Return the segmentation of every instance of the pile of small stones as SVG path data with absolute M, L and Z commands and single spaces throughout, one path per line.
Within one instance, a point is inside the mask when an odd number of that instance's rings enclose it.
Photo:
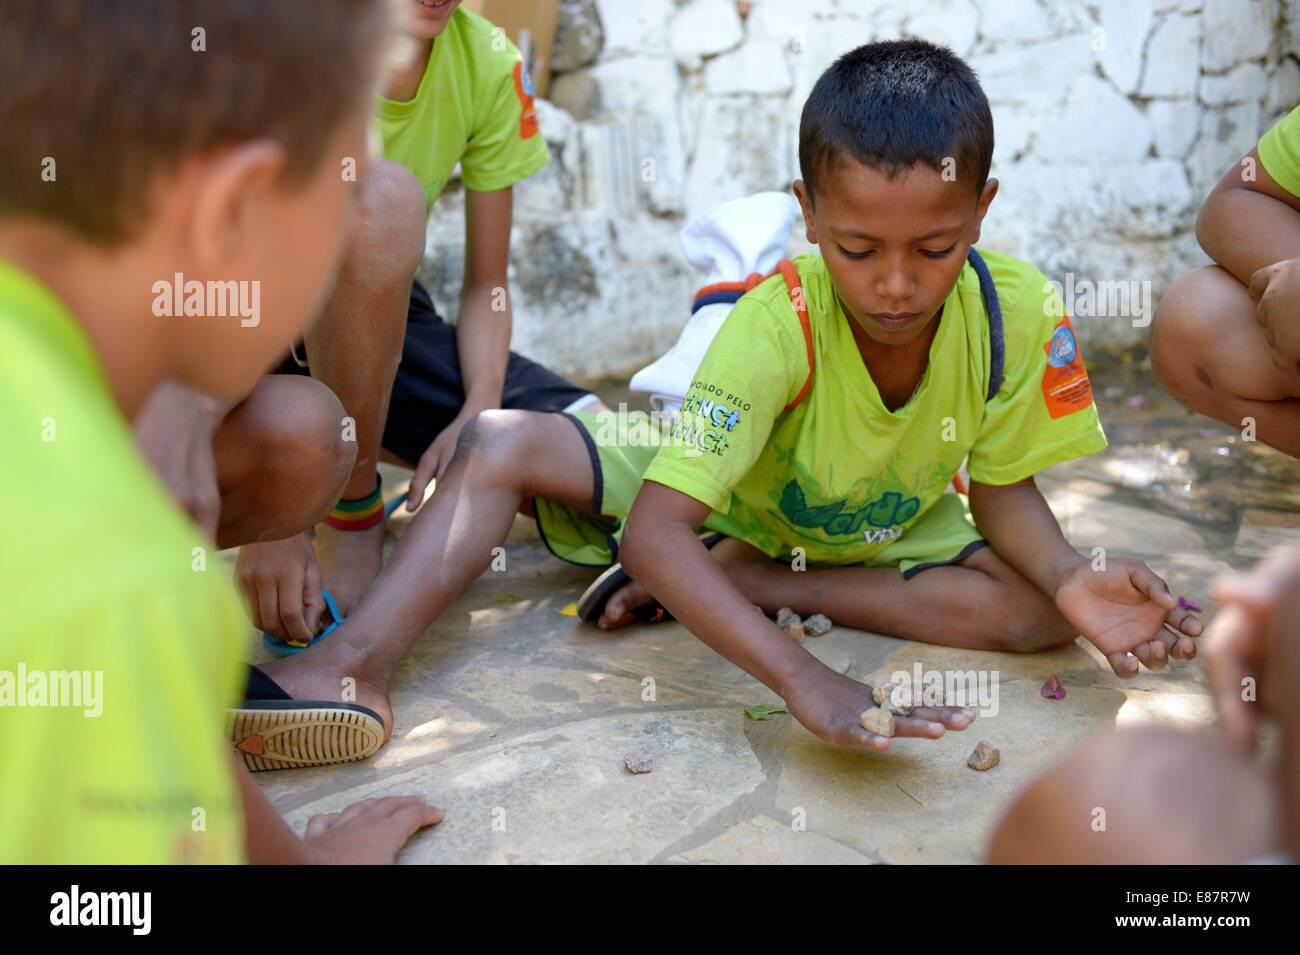
M 803 644 L 806 636 L 819 637 L 829 632 L 833 626 L 832 622 L 823 614 L 819 613 L 811 615 L 805 621 L 789 607 L 782 607 L 777 612 L 776 623 L 785 633 L 797 642 Z

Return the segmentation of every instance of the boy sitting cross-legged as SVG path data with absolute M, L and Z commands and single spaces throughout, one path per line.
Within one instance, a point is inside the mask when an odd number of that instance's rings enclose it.
M 261 667 L 286 694 L 309 699 L 355 677 L 359 702 L 388 716 L 387 683 L 405 652 L 456 596 L 488 566 L 517 509 L 532 501 L 544 539 L 555 554 L 581 563 L 608 564 L 620 555 L 634 581 L 610 596 L 601 625 L 618 626 L 652 594 L 692 632 L 779 693 L 806 728 L 837 744 L 885 750 L 889 740 L 862 729 L 858 716 L 872 704 L 870 688 L 824 666 L 754 607 L 823 611 L 843 625 L 972 649 L 1035 650 L 1068 642 L 1081 632 L 1100 648 L 1121 677 L 1195 655 L 1194 642 L 1164 628 L 1166 622 L 1193 636 L 1202 629 L 1143 563 L 1115 558 L 1098 572 L 1066 542 L 1032 478 L 1037 470 L 1106 446 L 1068 320 L 1039 270 L 1002 254 L 967 258 L 998 185 L 987 177 L 994 139 L 988 104 L 970 68 L 948 51 L 920 41 L 874 43 L 846 54 L 820 79 L 803 112 L 800 154 L 804 177 L 795 188 L 819 255 L 806 255 L 745 295 L 725 321 L 696 375 L 668 446 L 658 449 L 610 440 L 607 417 L 486 412 L 467 425 L 438 494 L 421 510 L 370 594 L 343 627 L 298 657 Z M 898 735 L 933 737 L 968 726 L 974 714 L 954 707 L 924 707 L 898 722 Z M 969 501 L 943 491 L 968 455 L 973 484 Z M 701 526 L 725 536 L 710 551 L 696 535 Z M 800 547 L 811 568 L 799 573 L 785 565 Z

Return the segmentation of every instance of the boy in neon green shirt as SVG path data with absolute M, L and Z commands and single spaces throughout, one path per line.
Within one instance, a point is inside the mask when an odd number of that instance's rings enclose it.
M 1251 440 L 1256 438 L 1295 458 L 1300 458 L 1300 110 L 1299 106 L 1269 129 L 1251 152 L 1226 173 L 1206 201 L 1197 221 L 1197 239 L 1215 263 L 1179 277 L 1163 298 L 1152 326 L 1152 368 L 1166 389 L 1187 407 L 1238 428 Z
M 385 713 L 388 680 L 403 655 L 454 597 L 487 567 L 519 508 L 534 505 L 544 540 L 559 556 L 596 565 L 621 557 L 632 582 L 610 597 L 601 625 L 618 626 L 652 595 L 700 638 L 776 691 L 806 728 L 835 744 L 885 750 L 890 742 L 860 725 L 859 715 L 872 706 L 872 688 L 831 670 L 778 629 L 759 609 L 823 610 L 837 623 L 940 644 L 1028 651 L 1068 643 L 1080 632 L 1102 649 L 1121 677 L 1194 655 L 1190 636 L 1201 627 L 1143 563 L 1113 558 L 1096 570 L 1066 542 L 1032 478 L 1039 468 L 1105 447 L 1068 319 L 1037 269 L 1003 255 L 967 256 L 998 186 L 988 175 L 994 137 L 988 103 L 968 67 L 949 52 L 920 41 L 870 44 L 845 55 L 823 75 L 804 109 L 800 153 L 804 177 L 795 187 L 817 255 L 803 256 L 741 298 L 708 350 L 665 447 L 638 445 L 599 415 L 482 414 L 466 428 L 441 487 L 413 524 L 359 611 L 313 652 L 329 671 L 309 693 L 351 675 L 366 685 L 358 700 Z M 896 721 L 897 735 L 933 738 L 970 724 L 972 712 L 953 706 L 925 706 Z M 969 504 L 942 492 L 968 454 L 973 484 Z M 274 680 L 297 676 L 276 661 L 261 668 Z M 726 535 L 709 550 L 696 534 L 703 527 Z
M 170 378 L 228 401 L 247 391 L 312 316 L 337 260 L 356 185 L 342 183 L 329 156 L 350 153 L 363 158 L 367 110 L 388 25 L 382 0 L 286 0 L 266 9 L 209 0 L 144 0 L 126 7 L 68 0 L 54 19 L 39 0 L 14 0 L 0 32 L 0 124 L 11 133 L 0 152 L 0 418 L 6 430 L 0 489 L 10 506 L 0 553 L 0 730 L 5 760 L 0 779 L 0 861 L 34 863 L 389 861 L 411 832 L 439 817 L 421 798 L 358 806 L 348 821 L 314 818 L 304 841 L 293 834 L 233 759 L 224 735 L 225 709 L 244 686 L 246 633 L 233 589 L 210 553 L 211 541 L 179 511 L 137 451 L 127 422 L 158 383 Z M 317 118 L 311 127 L 286 124 L 275 97 L 246 101 L 239 92 L 274 88 Z M 240 36 L 279 37 L 281 54 L 249 59 Z M 190 49 L 194 23 L 223 40 L 201 54 Z M 239 311 L 208 307 L 228 281 L 238 292 Z M 308 67 L 328 58 L 333 74 L 324 80 Z

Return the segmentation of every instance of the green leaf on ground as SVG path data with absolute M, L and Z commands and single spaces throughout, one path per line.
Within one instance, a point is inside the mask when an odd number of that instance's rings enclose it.
M 772 715 L 778 713 L 785 713 L 789 711 L 781 704 L 760 704 L 754 706 L 746 707 L 744 711 L 749 718 L 756 721 L 764 721 L 769 720 Z

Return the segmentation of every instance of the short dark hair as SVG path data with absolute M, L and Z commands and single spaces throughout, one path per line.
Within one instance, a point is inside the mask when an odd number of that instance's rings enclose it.
M 29 218 L 56 224 L 83 238 L 103 245 L 125 241 L 149 217 L 148 197 L 154 183 L 189 157 L 220 146 L 269 136 L 288 150 L 285 180 L 300 182 L 312 176 L 344 117 L 367 97 L 390 22 L 387 0 L 5 0 L 0 42 L 0 219 Z
M 892 177 L 920 161 L 944 173 L 944 160 L 951 158 L 954 174 L 973 184 L 977 196 L 988 179 L 994 144 L 992 116 L 986 97 L 972 69 L 949 49 L 916 38 L 865 44 L 843 55 L 820 76 L 803 108 L 800 125 L 799 158 L 802 177 L 812 197 L 828 168 L 847 155 Z

